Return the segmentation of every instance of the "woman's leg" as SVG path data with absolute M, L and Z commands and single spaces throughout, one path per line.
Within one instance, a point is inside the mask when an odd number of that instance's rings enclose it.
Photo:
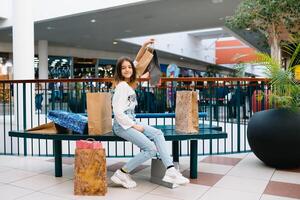
M 143 123 L 138 122 L 138 124 L 142 125 L 144 128 L 145 129 L 144 134 L 146 136 L 155 143 L 156 147 L 161 159 L 162 160 L 165 167 L 168 168 L 169 166 L 173 166 L 172 158 L 171 157 L 169 152 L 167 148 L 167 144 L 165 140 L 164 136 L 161 130 L 155 128 L 151 126 L 147 125 Z
M 165 175 L 162 180 L 166 182 L 168 182 L 176 184 L 185 184 L 189 183 L 189 179 L 183 177 L 181 173 L 175 169 L 169 152 L 168 151 L 166 142 L 163 134 L 162 131 L 151 126 L 141 123 L 137 123 L 143 126 L 145 130 L 144 133 L 149 139 L 153 140 L 155 144 L 160 155 L 160 157 L 162 161 L 167 169 Z
M 114 127 L 114 130 L 115 134 L 125 139 L 126 140 L 131 142 L 139 147 L 142 151 L 133 158 L 121 168 L 127 172 L 130 172 L 143 163 L 151 158 L 156 155 L 157 151 L 156 147 L 152 141 L 142 133 L 133 128 L 130 128 L 126 130 L 119 126 L 120 127 Z

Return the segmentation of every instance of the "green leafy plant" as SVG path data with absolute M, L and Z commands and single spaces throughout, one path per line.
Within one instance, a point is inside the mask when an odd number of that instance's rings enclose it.
M 263 33 L 267 38 L 269 44 L 271 48 L 271 54 L 273 59 L 280 61 L 281 57 L 281 42 L 287 40 L 289 34 L 293 34 L 299 32 L 300 24 L 300 0 L 245 0 L 240 3 L 234 15 L 226 18 L 226 24 L 229 28 L 238 29 L 244 29 L 254 31 L 259 31 Z
M 293 71 L 293 66 L 285 70 L 281 66 L 277 61 L 271 58 L 268 54 L 262 53 L 257 53 L 258 62 L 266 67 L 265 71 L 266 75 L 270 78 L 270 88 L 271 86 L 270 102 L 274 107 L 279 108 L 286 108 L 294 110 L 300 106 L 300 102 L 299 98 L 300 92 L 299 84 L 295 81 Z
M 284 51 L 290 54 L 290 61 L 287 69 L 284 69 L 278 61 L 272 58 L 268 54 L 264 53 L 257 53 L 257 58 L 256 64 L 264 65 L 266 67 L 265 70 L 266 75 L 270 80 L 269 84 L 271 89 L 270 100 L 270 104 L 277 108 L 285 108 L 293 110 L 297 110 L 300 106 L 300 87 L 299 83 L 295 80 L 294 73 L 294 67 L 300 63 L 300 44 L 299 39 L 291 39 L 289 43 L 283 47 Z

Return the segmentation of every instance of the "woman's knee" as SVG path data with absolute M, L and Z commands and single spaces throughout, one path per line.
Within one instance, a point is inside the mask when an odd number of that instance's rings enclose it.
M 162 139 L 160 138 L 164 137 L 164 135 L 162 131 L 158 129 L 155 131 L 154 140 L 157 139 Z
M 157 149 L 155 145 L 151 145 L 153 146 L 147 148 L 145 151 L 145 153 L 147 153 L 150 158 L 156 155 L 157 153 Z

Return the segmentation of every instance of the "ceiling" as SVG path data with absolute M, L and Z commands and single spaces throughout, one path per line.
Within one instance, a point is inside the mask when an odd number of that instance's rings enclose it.
M 113 45 L 113 41 L 124 38 L 165 33 L 219 27 L 224 26 L 224 18 L 233 14 L 235 9 L 241 0 L 161 0 L 157 1 L 152 1 L 141 4 L 95 12 L 79 14 L 75 16 L 67 16 L 63 18 L 40 22 L 35 23 L 35 40 L 48 40 L 50 45 L 55 45 L 75 47 L 96 50 L 114 51 L 119 52 L 136 53 L 138 47 L 134 45 L 123 42 L 119 42 L 117 45 Z M 0 30 L 0 41 L 6 42 L 12 40 L 11 27 L 10 29 Z M 167 57 L 172 57 L 172 55 L 161 52 Z M 97 22 L 90 23 L 93 18 Z

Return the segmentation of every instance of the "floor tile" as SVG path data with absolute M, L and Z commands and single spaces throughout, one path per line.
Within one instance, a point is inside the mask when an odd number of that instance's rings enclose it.
M 177 199 L 173 197 L 169 198 L 171 197 L 166 197 L 159 195 L 147 194 L 138 199 L 141 200 L 172 200 Z
M 221 155 L 224 157 L 238 158 L 242 159 L 246 157 L 249 153 L 236 153 L 232 154 L 227 154 Z
M 291 172 L 287 171 L 276 170 L 271 179 L 273 181 L 284 182 L 289 183 L 300 184 L 300 173 L 295 172 Z
M 266 188 L 264 192 L 264 194 L 268 194 L 273 195 L 287 197 L 292 198 L 296 198 L 300 199 L 300 184 L 283 183 L 283 182 L 270 181 Z
M 18 169 L 20 169 L 37 173 L 41 173 L 54 169 L 54 164 L 46 161 L 43 158 L 39 159 L 39 157 L 25 157 L 27 158 L 22 158 L 19 160 L 13 161 L 9 163 L 9 166 Z
M 226 175 L 228 176 L 225 176 L 219 181 L 215 184 L 215 187 L 225 188 L 230 189 L 247 192 L 258 193 L 262 194 L 266 187 L 269 181 L 256 179 L 246 178 L 237 177 Z
M 198 178 L 196 179 L 190 179 L 190 181 L 193 185 L 194 184 L 209 186 L 214 186 L 217 182 L 223 178 L 223 175 L 216 174 L 210 173 L 206 173 L 198 172 Z M 190 176 L 190 172 L 191 171 L 187 170 L 183 172 L 183 175 L 188 178 Z
M 278 196 L 264 194 L 262 195 L 260 200 L 297 200 L 294 198 L 290 198 Z
M 143 196 L 145 194 L 144 193 L 126 189 L 121 187 L 108 187 L 108 193 L 104 196 L 78 196 L 80 195 L 75 196 L 73 193 L 73 189 L 74 183 L 70 180 L 46 189 L 41 191 L 41 192 L 61 197 L 68 199 L 95 199 L 99 200 L 104 199 L 116 199 L 114 200 L 120 199 L 121 196 L 123 200 L 128 200 L 137 199 Z
M 163 197 L 173 198 L 178 199 L 186 199 L 191 200 L 200 198 L 210 187 L 206 186 L 192 184 L 188 184 L 186 185 L 177 187 L 177 188 L 172 189 L 161 186 L 160 186 L 148 194 L 150 194 L 159 195 Z
M 206 163 L 211 163 L 218 164 L 234 166 L 239 163 L 242 159 L 240 158 L 236 158 L 220 156 L 210 156 L 204 159 L 200 161 Z
M 145 195 L 144 194 L 144 193 L 131 190 L 132 189 L 118 188 L 110 187 L 108 189 L 108 193 L 105 195 L 104 199 L 115 200 L 129 200 L 138 199 Z
M 8 170 L 12 170 L 12 168 L 3 166 L 0 166 L 0 173 L 10 171 Z
M 62 170 L 62 174 L 64 178 L 73 179 L 74 177 L 74 166 L 72 165 L 73 166 L 67 165 L 63 165 Z M 55 176 L 55 170 L 53 165 L 53 169 L 50 170 L 42 173 L 43 174 L 51 176 Z
M 65 198 L 55 196 L 48 194 L 37 192 L 27 195 L 24 195 L 26 196 L 16 199 L 19 200 L 65 200 Z
M 17 198 L 22 197 L 28 194 L 33 193 L 33 191 L 31 190 L 26 189 L 10 185 L 3 185 L 5 186 L 1 186 L 0 189 L 1 199 L 6 200 L 16 199 Z
M 241 160 L 236 166 L 240 167 L 244 166 L 249 167 L 266 166 L 263 162 L 256 157 L 253 153 L 249 153 L 246 157 Z
M 63 177 L 57 177 L 41 174 L 27 178 L 11 183 L 11 184 L 16 186 L 25 188 L 37 191 L 38 190 L 39 190 L 51 187 L 51 186 L 56 185 L 63 182 L 69 180 Z
M 73 165 L 74 163 L 74 157 L 63 157 L 62 160 L 62 164 L 69 165 Z M 48 160 L 46 161 L 49 162 L 54 163 L 54 159 L 53 158 Z
M 259 200 L 261 195 L 262 194 L 257 193 L 257 194 L 246 192 L 239 191 L 235 190 L 221 188 L 217 188 L 213 187 L 200 198 L 200 200 L 216 200 L 220 199 L 225 200 Z
M 258 165 L 254 167 L 252 166 L 236 166 L 231 169 L 228 173 L 228 175 L 233 176 L 249 178 L 261 179 L 266 180 L 270 180 L 275 170 L 274 168 L 271 168 L 259 163 L 258 164 Z
M 198 172 L 211 173 L 224 175 L 228 173 L 228 172 L 234 167 L 229 165 L 225 165 L 209 163 L 200 162 L 199 164 L 198 162 Z
M 13 170 L 8 170 L 10 171 L 0 173 L 0 182 L 3 183 L 9 183 L 27 178 L 38 174 L 36 173 L 35 173 L 27 171 L 16 169 L 11 169 Z

